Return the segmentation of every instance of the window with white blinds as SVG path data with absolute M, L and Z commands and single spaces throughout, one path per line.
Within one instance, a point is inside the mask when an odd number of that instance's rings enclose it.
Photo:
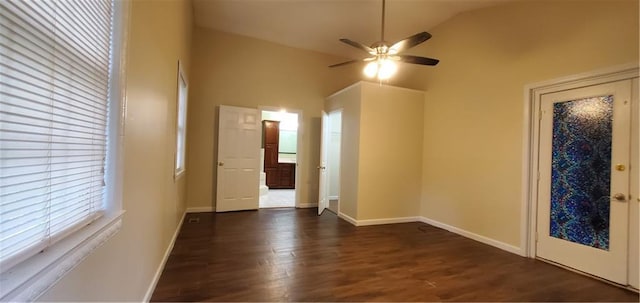
M 107 146 L 107 132 L 113 13 L 113 0 L 0 0 L 0 269 L 6 269 L 45 249 L 60 239 L 81 228 L 99 217 L 103 209 L 105 159 Z
M 184 172 L 185 168 L 186 150 L 186 128 L 187 106 L 187 101 L 188 85 L 182 69 L 181 63 L 179 61 L 178 68 L 178 87 L 177 112 L 176 135 L 176 167 L 175 172 L 176 176 Z

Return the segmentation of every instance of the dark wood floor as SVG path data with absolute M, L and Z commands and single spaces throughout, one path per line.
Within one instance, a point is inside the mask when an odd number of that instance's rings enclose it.
M 258 211 L 238 212 L 221 214 L 203 213 L 187 215 L 181 231 L 151 301 L 622 301 L 639 302 L 638 294 L 538 261 L 521 257 L 422 223 L 411 223 L 362 227 L 355 227 L 341 220 L 328 211 L 318 218 L 314 209 L 265 209 Z M 188 223 L 195 218 L 199 218 L 199 223 Z

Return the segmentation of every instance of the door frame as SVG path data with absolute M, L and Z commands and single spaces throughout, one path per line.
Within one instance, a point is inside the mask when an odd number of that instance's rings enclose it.
M 297 143 L 296 149 L 297 149 L 296 155 L 295 178 L 295 207 L 297 208 L 304 207 L 301 204 L 301 190 L 304 186 L 301 181 L 300 172 L 300 168 L 303 162 L 302 147 L 302 135 L 304 130 L 303 117 L 303 110 L 299 109 L 295 109 L 283 107 L 265 106 L 258 106 L 258 110 L 261 116 L 263 111 L 279 112 L 284 109 L 288 113 L 294 113 L 298 115 Z
M 337 163 L 338 167 L 338 183 L 340 184 L 341 177 L 342 171 L 342 150 L 343 142 L 342 142 L 344 126 L 343 119 L 343 107 L 336 109 L 327 112 L 328 116 L 329 116 L 329 120 L 331 119 L 331 115 L 334 114 L 340 113 L 340 148 L 338 152 L 339 152 L 340 156 L 339 162 Z M 341 195 L 339 190 L 338 194 L 337 205 L 337 213 L 336 215 L 340 214 L 340 200 Z M 331 125 L 330 123 L 329 129 L 331 132 Z M 340 191 L 342 188 L 342 186 L 340 186 Z M 326 186 L 329 187 L 329 185 Z M 330 133 L 329 136 L 331 135 Z
M 327 169 L 328 165 L 328 150 L 330 135 L 330 117 L 328 113 L 323 110 L 321 113 L 321 122 L 320 149 L 319 162 L 317 167 L 318 181 L 318 217 L 329 207 L 329 199 L 328 195 L 329 191 L 329 186 Z
M 573 89 L 605 83 L 637 78 L 639 74 L 638 63 L 631 63 L 593 71 L 526 85 L 524 92 L 523 146 L 521 210 L 521 239 L 520 244 L 522 257 L 536 258 L 537 203 L 538 157 L 540 117 L 540 101 L 543 94 Z M 632 125 L 638 125 L 638 121 L 632 121 Z

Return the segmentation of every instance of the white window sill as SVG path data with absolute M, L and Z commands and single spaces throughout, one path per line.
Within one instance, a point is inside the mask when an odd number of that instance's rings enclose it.
M 48 248 L 44 251 L 9 269 L 5 272 L 5 268 L 0 268 L 0 302 L 10 301 L 15 302 L 34 301 L 50 288 L 96 249 L 119 231 L 122 225 L 122 216 L 124 210 L 112 215 L 107 214 L 70 236 Z

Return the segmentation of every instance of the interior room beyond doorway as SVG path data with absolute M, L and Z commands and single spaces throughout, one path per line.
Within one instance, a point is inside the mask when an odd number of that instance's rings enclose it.
M 298 129 L 299 117 L 298 113 L 292 113 L 284 110 L 276 111 L 262 110 L 262 134 L 261 157 L 260 192 L 259 208 L 292 207 L 296 207 L 296 171 L 298 160 Z
M 328 112 L 329 119 L 327 157 L 327 180 L 328 178 L 327 187 L 327 194 L 328 202 L 327 209 L 336 214 L 340 213 L 339 212 L 340 175 L 340 154 L 341 144 L 342 122 L 342 110 Z

